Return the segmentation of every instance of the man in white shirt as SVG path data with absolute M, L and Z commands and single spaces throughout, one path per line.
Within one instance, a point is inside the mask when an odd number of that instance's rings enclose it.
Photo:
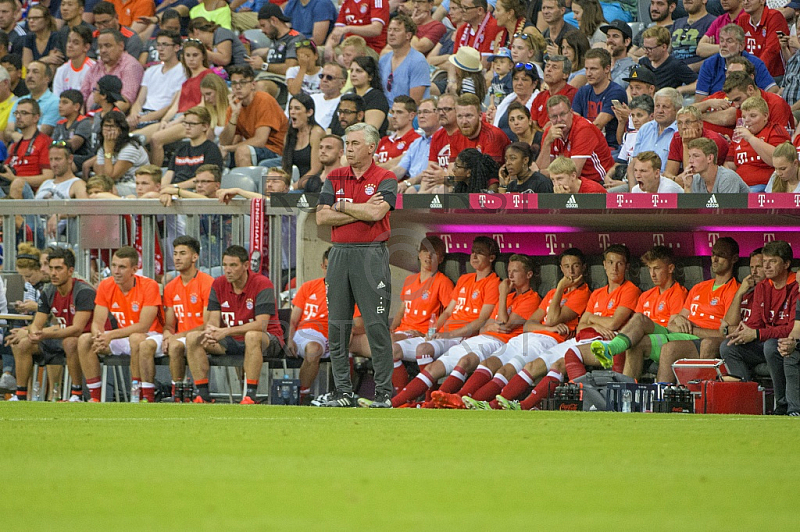
M 683 188 L 675 182 L 661 175 L 661 158 L 654 151 L 645 151 L 638 154 L 632 159 L 633 173 L 634 178 L 637 184 L 632 188 L 631 192 L 636 193 L 683 193 Z
M 329 129 L 331 121 L 333 118 L 341 96 L 341 91 L 347 79 L 347 69 L 337 63 L 328 63 L 324 66 L 320 75 L 320 87 L 321 93 L 312 95 L 315 105 L 315 117 L 318 124 L 325 129 Z

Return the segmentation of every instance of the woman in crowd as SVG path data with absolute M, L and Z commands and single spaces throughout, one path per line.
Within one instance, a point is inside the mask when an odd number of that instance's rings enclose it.
M 727 162 L 726 166 L 736 171 L 750 188 L 750 192 L 763 192 L 774 170 L 773 165 L 773 153 L 777 145 L 790 140 L 789 136 L 783 126 L 769 123 L 767 102 L 759 96 L 754 96 L 745 100 L 741 105 L 743 124 L 735 128 L 733 138 L 734 157 L 732 162 Z
M 209 139 L 215 141 L 227 123 L 226 117 L 229 104 L 228 96 L 229 92 L 227 84 L 218 75 L 207 75 L 201 80 L 200 88 L 202 99 L 201 105 L 205 107 L 209 112 L 211 116 L 211 126 L 209 130 Z
M 586 53 L 590 47 L 588 39 L 580 32 L 570 32 L 565 35 L 560 44 L 561 54 L 568 58 L 572 64 L 572 72 L 568 79 L 568 83 L 578 89 L 587 83 L 584 62 Z
M 537 63 L 541 58 L 541 53 L 534 43 L 534 41 L 527 33 L 515 34 L 512 40 L 510 49 L 513 61 L 515 65 L 519 63 L 530 63 L 534 64 L 538 75 L 541 79 L 543 75 L 541 68 Z
M 524 34 L 529 36 L 538 52 L 541 52 L 545 47 L 545 43 L 544 38 L 537 28 L 528 21 L 525 15 L 525 8 L 519 0 L 498 0 L 494 13 L 498 26 L 500 30 L 496 37 L 493 50 L 497 50 L 502 47 L 511 48 L 512 43 L 515 36 Z
M 591 47 L 604 47 L 606 40 L 606 34 L 600 30 L 600 26 L 606 24 L 601 6 L 598 0 L 574 0 L 572 6 L 575 21 L 579 23 L 580 30 L 589 41 Z
M 525 105 L 515 101 L 510 104 L 508 108 L 508 127 L 511 133 L 516 137 L 516 141 L 525 143 L 534 148 L 536 133 L 534 123 L 531 119 L 530 110 Z M 538 146 L 535 151 L 534 161 L 538 153 L 539 149 Z M 513 137 L 509 136 L 510 140 Z
M 455 55 L 450 56 L 449 62 L 454 65 L 455 78 L 447 86 L 447 91 L 459 96 L 465 93 L 473 94 L 477 96 L 479 101 L 483 102 L 486 96 L 486 81 L 481 62 L 481 55 L 479 51 L 474 48 L 466 46 L 462 46 Z
M 524 106 L 528 109 L 528 117 L 530 117 L 529 111 L 534 99 L 539 92 L 540 79 L 536 69 L 532 63 L 516 64 L 513 70 L 512 80 L 513 92 L 504 98 L 496 110 L 494 121 L 494 125 L 502 129 L 512 141 L 517 137 L 513 130 L 509 127 L 509 120 L 508 111 L 512 103 L 518 103 Z
M 288 68 L 286 72 L 286 84 L 288 92 L 294 97 L 303 92 L 310 95 L 316 94 L 321 92 L 319 75 L 321 71 L 319 64 L 319 56 L 316 44 L 310 38 L 296 43 L 296 50 L 298 65 Z
M 136 139 L 131 136 L 128 123 L 124 114 L 119 111 L 110 111 L 103 116 L 99 141 L 99 148 L 94 166 L 94 173 L 103 173 L 115 181 L 118 195 L 123 196 L 135 194 L 135 169 L 150 162 L 146 151 Z
M 553 193 L 553 183 L 548 177 L 540 173 L 534 161 L 535 157 L 530 145 L 524 142 L 516 142 L 509 145 L 505 151 L 505 164 L 499 169 L 500 192 L 515 193 Z
M 64 63 L 65 58 L 63 53 L 58 48 L 58 40 L 56 34 L 56 21 L 44 5 L 38 4 L 31 7 L 27 17 L 29 32 L 25 35 L 22 56 L 23 65 L 27 65 L 32 61 L 38 61 L 50 65 L 53 70 Z
M 202 42 L 206 49 L 209 63 L 219 67 L 227 67 L 231 65 L 245 64 L 246 49 L 241 41 L 232 31 L 206 19 L 199 17 L 191 20 L 189 24 L 189 34 Z
M 383 85 L 381 81 L 377 63 L 371 56 L 358 56 L 353 59 L 350 65 L 350 78 L 353 87 L 352 91 L 363 98 L 365 107 L 364 121 L 378 129 L 381 136 L 385 136 L 388 128 L 388 116 L 389 106 L 388 101 L 383 91 Z M 332 126 L 332 132 L 337 129 Z
M 780 144 L 774 149 L 772 157 L 773 161 L 773 166 L 775 171 L 768 181 L 765 191 L 769 193 L 800 193 L 800 164 L 795 146 L 790 142 L 785 142 Z
M 466 193 L 497 192 L 499 186 L 498 175 L 499 167 L 492 157 L 483 154 L 475 148 L 469 148 L 462 151 L 458 156 L 453 166 L 453 193 Z
M 289 102 L 289 116 L 290 124 L 285 138 L 283 155 L 280 165 L 291 176 L 293 166 L 297 166 L 299 171 L 300 179 L 297 184 L 304 183 L 311 175 L 319 175 L 322 170 L 322 164 L 319 159 L 319 147 L 321 139 L 325 134 L 325 130 L 317 124 L 314 116 L 315 110 L 314 100 L 308 94 L 300 93 Z M 273 166 L 261 163 L 261 166 Z
M 203 79 L 212 72 L 209 67 L 208 58 L 205 46 L 199 39 L 189 39 L 183 43 L 182 62 L 186 71 L 187 79 L 182 85 L 180 91 L 175 94 L 173 101 L 168 111 L 159 122 L 136 131 L 135 133 L 143 135 L 151 147 L 151 162 L 158 166 L 163 165 L 164 153 L 164 145 L 184 139 L 183 118 L 183 112 L 190 108 L 200 104 L 202 100 L 202 94 L 200 88 Z

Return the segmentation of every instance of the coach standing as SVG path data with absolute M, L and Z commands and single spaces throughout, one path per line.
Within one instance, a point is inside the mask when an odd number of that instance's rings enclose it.
M 331 225 L 333 247 L 330 253 L 326 281 L 329 315 L 329 347 L 336 391 L 325 406 L 334 407 L 356 407 L 356 402 L 350 378 L 348 348 L 355 303 L 359 308 L 363 317 L 372 355 L 376 386 L 375 399 L 371 407 L 391 407 L 392 384 L 391 377 L 393 368 L 389 316 L 391 297 L 391 281 L 386 243 L 390 235 L 389 211 L 394 208 L 397 190 L 396 177 L 392 172 L 381 168 L 374 163 L 373 157 L 380 139 L 378 131 L 371 125 L 359 123 L 345 129 L 345 151 L 349 166 L 335 169 L 328 174 L 320 195 L 316 216 L 318 225 Z

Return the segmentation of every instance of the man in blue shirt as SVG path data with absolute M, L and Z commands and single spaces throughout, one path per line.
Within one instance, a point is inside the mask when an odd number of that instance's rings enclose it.
M 616 133 L 618 122 L 613 111 L 613 99 L 627 104 L 627 96 L 624 89 L 610 80 L 611 62 L 611 57 L 608 51 L 604 49 L 591 49 L 585 55 L 585 68 L 587 80 L 587 84 L 579 89 L 574 98 L 572 107 L 575 112 L 589 120 L 603 132 L 608 144 L 612 150 L 618 148 Z
M 292 28 L 299 32 L 319 45 L 324 44 L 335 23 L 337 12 L 333 2 L 329 0 L 290 0 L 284 9 L 284 14 L 291 19 Z
M 413 98 L 418 103 L 424 98 L 429 97 L 430 79 L 430 67 L 424 55 L 411 47 L 411 41 L 417 32 L 416 24 L 406 14 L 399 14 L 392 17 L 387 29 L 387 43 L 391 47 L 391 51 L 381 57 L 379 63 L 379 68 L 384 90 L 390 106 L 393 104 L 394 97 L 398 95 L 407 95 Z
M 417 116 L 419 127 L 423 130 L 423 135 L 413 141 L 397 166 L 391 169 L 398 179 L 398 193 L 404 193 L 410 190 L 410 194 L 416 192 L 415 186 L 421 182 L 421 174 L 428 166 L 429 154 L 432 136 L 439 128 L 438 114 L 436 109 L 436 105 L 433 99 L 425 99 L 418 105 Z
M 661 89 L 655 93 L 654 100 L 655 105 L 653 115 L 654 119 L 644 124 L 639 130 L 632 154 L 633 159 L 642 152 L 654 152 L 660 158 L 660 172 L 664 173 L 667 163 L 670 145 L 673 137 L 678 130 L 676 120 L 677 112 L 681 109 L 683 100 L 679 92 L 675 88 L 667 87 Z M 632 191 L 636 183 L 633 174 L 633 164 L 629 164 L 628 169 L 629 186 Z
M 749 60 L 755 66 L 755 80 L 760 89 L 770 92 L 778 92 L 779 89 L 763 62 L 757 57 L 744 51 L 745 47 L 745 39 L 744 30 L 736 24 L 729 24 L 720 29 L 719 42 L 720 53 L 711 56 L 704 61 L 699 73 L 696 85 L 696 102 L 701 101 L 707 96 L 721 90 L 725 82 L 727 65 L 727 60 L 732 57 L 741 56 Z

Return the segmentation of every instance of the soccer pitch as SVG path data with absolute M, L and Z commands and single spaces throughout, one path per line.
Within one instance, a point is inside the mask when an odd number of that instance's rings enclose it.
M 703 530 L 797 530 L 800 421 L 788 417 L 550 412 L 489 412 L 430 410 L 379 410 L 227 405 L 0 403 L 0 466 L 6 477 L 0 488 L 3 530 L 388 530 L 482 530 L 599 529 L 679 530 L 691 526 Z

